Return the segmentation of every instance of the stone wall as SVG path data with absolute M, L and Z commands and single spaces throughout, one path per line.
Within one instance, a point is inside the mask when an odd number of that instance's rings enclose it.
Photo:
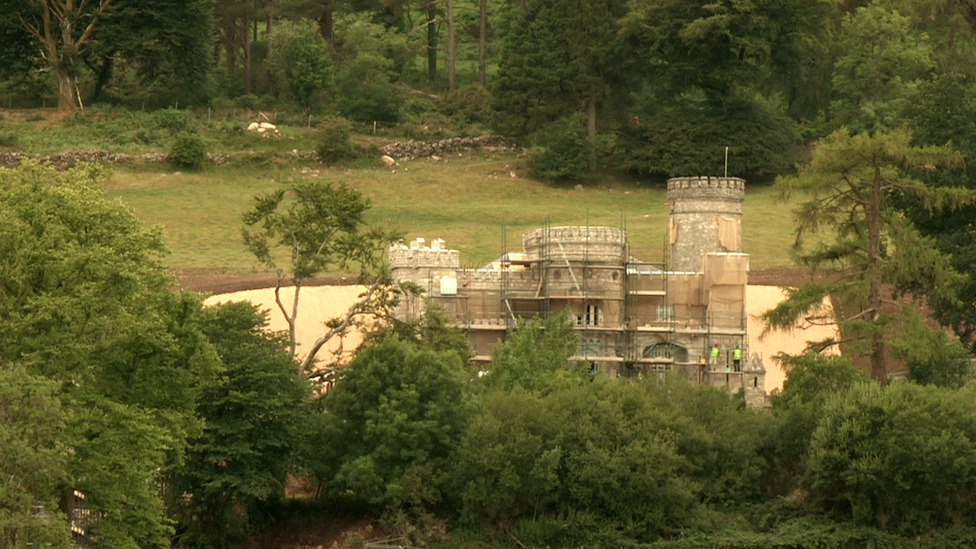
M 498 136 L 481 136 L 483 137 L 455 138 L 428 142 L 416 141 L 394 142 L 384 146 L 382 151 L 398 160 L 408 160 L 421 157 L 445 156 L 473 149 L 504 150 L 516 149 L 514 140 Z M 72 166 L 77 162 L 124 163 L 136 162 L 141 163 L 163 163 L 169 160 L 168 154 L 156 152 L 134 155 L 104 151 L 92 150 L 88 151 L 69 151 L 47 155 L 0 151 L 0 166 L 12 167 L 20 165 L 24 159 L 31 159 L 50 164 L 62 169 Z M 222 165 L 235 161 L 245 161 L 252 157 L 256 157 L 266 153 L 253 151 L 247 152 L 208 154 L 208 162 L 215 165 Z M 290 155 L 306 161 L 319 161 L 316 151 L 293 150 Z
M 397 160 L 409 160 L 417 158 L 436 156 L 442 157 L 473 149 L 508 150 L 516 148 L 516 143 L 511 139 L 499 136 L 482 136 L 480 137 L 454 138 L 436 141 L 416 141 L 396 142 L 385 145 L 382 150 L 388 155 Z
M 624 230 L 608 227 L 567 226 L 537 229 L 523 233 L 523 248 L 529 260 L 538 261 L 547 257 L 557 261 L 561 260 L 623 263 L 625 254 L 626 234 Z
M 701 270 L 701 256 L 713 252 L 741 252 L 741 204 L 744 199 L 745 183 L 743 179 L 731 177 L 704 177 L 675 178 L 668 180 L 668 199 L 671 204 L 671 271 L 696 272 Z M 735 234 L 731 242 L 723 242 L 720 236 L 719 218 L 729 219 Z

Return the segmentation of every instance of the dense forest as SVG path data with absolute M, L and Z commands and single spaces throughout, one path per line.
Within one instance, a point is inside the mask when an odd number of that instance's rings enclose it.
M 779 356 L 788 377 L 767 410 L 745 409 L 740 396 L 662 376 L 612 380 L 566 363 L 577 342 L 564 316 L 536 319 L 512 330 L 481 373 L 472 369 L 466 339 L 434 311 L 417 324 L 403 324 L 388 315 L 402 289 L 389 286 L 375 255 L 383 236 L 363 224 L 369 201 L 352 189 L 311 184 L 259 199 L 242 222 L 247 246 L 265 263 L 290 254 L 270 251 L 282 242 L 327 238 L 329 259 L 292 253 L 286 279 L 298 280 L 329 265 L 360 265 L 379 289 L 364 342 L 324 396 L 308 379 L 312 366 L 296 362 L 293 334 L 268 333 L 265 314 L 247 303 L 204 306 L 202 295 L 180 290 L 163 266 L 164 246 L 158 229 L 145 229 L 122 202 L 105 197 L 106 168 L 86 163 L 64 171 L 29 161 L 0 175 L 0 547 L 219 548 L 239 546 L 272 526 L 364 515 L 407 545 L 437 547 L 970 547 L 976 544 L 976 405 L 972 352 L 976 348 L 976 177 L 967 168 L 976 158 L 976 6 L 973 0 L 424 0 L 7 0 L 0 16 L 0 109 L 58 107 L 65 124 L 84 124 L 87 116 L 159 109 L 165 120 L 177 109 L 287 112 L 327 133 L 319 156 L 352 154 L 347 134 L 377 125 L 404 136 L 437 137 L 501 134 L 528 146 L 531 173 L 549 181 L 583 180 L 598 172 L 628 172 L 655 177 L 723 173 L 770 179 L 797 202 L 797 261 L 817 273 L 763 318 L 771 331 L 826 314 L 841 327 L 841 341 L 821 341 L 802 356 Z M 311 489 L 286 499 L 285 485 L 301 480 Z M 816 309 L 829 294 L 836 310 Z M 844 357 L 820 353 L 841 344 Z

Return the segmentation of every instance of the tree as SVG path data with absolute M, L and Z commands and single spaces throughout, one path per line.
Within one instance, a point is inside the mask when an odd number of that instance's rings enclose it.
M 944 170 L 916 170 L 913 175 L 930 186 L 939 187 L 963 186 L 976 190 L 974 171 L 966 168 L 976 163 L 976 88 L 965 76 L 958 74 L 943 74 L 929 81 L 920 83 L 917 90 L 905 104 L 906 108 L 901 114 L 913 129 L 913 139 L 917 145 L 936 145 L 951 142 L 963 157 L 964 165 Z M 933 238 L 941 251 L 951 256 L 952 266 L 966 277 L 957 293 L 959 300 L 929 299 L 935 317 L 944 326 L 950 327 L 971 350 L 976 350 L 976 309 L 971 304 L 976 301 L 976 228 L 970 220 L 976 218 L 976 206 L 970 205 L 946 211 L 930 211 L 917 201 L 895 197 L 897 207 L 907 215 L 923 235 Z
M 837 98 L 834 104 L 834 115 L 838 121 L 856 131 L 896 128 L 900 123 L 897 118 L 899 103 L 906 100 L 910 90 L 934 67 L 933 54 L 926 35 L 912 30 L 909 19 L 876 3 L 859 8 L 843 22 L 840 43 L 844 53 L 835 61 L 833 83 Z
M 393 83 L 399 79 L 402 67 L 408 64 L 411 54 L 405 37 L 394 28 L 389 28 L 373 22 L 363 14 L 348 14 L 336 20 L 336 33 L 344 38 L 337 50 L 336 79 L 337 107 L 344 117 L 363 122 L 399 122 L 402 98 Z
M 871 384 L 860 384 L 828 399 L 813 437 L 805 482 L 814 496 L 836 515 L 858 523 L 915 535 L 950 526 L 972 525 L 976 503 L 971 495 L 976 487 L 976 430 L 976 413 L 969 392 L 898 383 L 886 388 Z
M 824 278 L 788 291 L 788 299 L 762 315 L 768 329 L 790 329 L 801 316 L 813 321 L 826 320 L 820 305 L 828 294 L 832 297 L 843 341 L 855 345 L 852 349 L 870 355 L 871 378 L 883 384 L 888 380 L 886 342 L 897 332 L 885 286 L 889 284 L 897 289 L 952 300 L 959 275 L 950 267 L 948 258 L 936 249 L 932 240 L 921 236 L 911 223 L 892 204 L 893 193 L 909 196 L 933 209 L 951 208 L 974 201 L 973 193 L 957 188 L 931 188 L 906 174 L 906 169 L 921 167 L 931 169 L 958 162 L 959 156 L 946 147 L 913 147 L 908 130 L 851 135 L 843 128 L 816 143 L 810 163 L 800 166 L 798 175 L 778 178 L 777 185 L 786 197 L 796 194 L 804 199 L 796 210 L 796 245 L 800 263 L 824 274 Z M 821 349 L 841 342 L 827 339 L 815 347 Z M 821 238 L 809 248 L 805 248 L 806 238 Z
M 568 312 L 564 311 L 544 319 L 536 318 L 521 322 L 507 334 L 505 341 L 494 346 L 489 367 L 483 378 L 486 387 L 510 390 L 519 387 L 529 391 L 550 389 L 566 378 L 571 382 L 580 378 L 568 370 L 569 359 L 576 351 L 579 344 L 578 337 L 569 321 Z
M 775 425 L 769 445 L 768 467 L 773 476 L 773 481 L 768 483 L 771 493 L 790 494 L 799 486 L 801 478 L 805 471 L 812 436 L 822 416 L 825 402 L 833 395 L 845 392 L 856 384 L 867 382 L 870 378 L 861 370 L 855 368 L 849 358 L 836 355 L 824 355 L 812 353 L 796 356 L 781 355 L 776 358 L 786 372 L 782 390 L 771 395 Z
M 442 502 L 450 457 L 464 430 L 473 405 L 468 378 L 460 355 L 454 351 L 437 351 L 391 337 L 378 343 L 362 347 L 352 361 L 341 370 L 335 388 L 326 395 L 323 404 L 331 426 L 333 461 L 336 465 L 327 481 L 330 490 L 342 499 L 377 510 L 405 507 L 433 508 Z
M 824 44 L 829 43 L 835 15 L 835 3 L 825 0 L 806 2 L 785 2 L 778 0 L 704 2 L 700 1 L 666 0 L 636 3 L 621 21 L 621 37 L 635 58 L 630 67 L 644 82 L 629 107 L 632 122 L 621 128 L 622 164 L 633 171 L 670 176 L 692 173 L 724 173 L 725 147 L 730 147 L 728 173 L 763 175 L 783 173 L 797 160 L 803 143 L 787 113 L 801 113 L 813 119 L 828 105 L 829 83 L 824 75 L 830 68 Z
M 214 346 L 224 368 L 220 377 L 203 388 L 198 412 L 206 424 L 201 434 L 190 440 L 184 464 L 169 474 L 167 487 L 171 512 L 179 521 L 177 539 L 180 546 L 222 548 L 247 537 L 256 503 L 282 497 L 287 474 L 297 469 L 299 452 L 309 413 L 306 400 L 310 395 L 310 383 L 294 376 L 294 363 L 287 351 L 285 338 L 267 332 L 267 315 L 248 302 L 236 302 L 206 308 L 199 322 L 203 332 Z
M 213 90 L 211 71 L 214 28 L 214 0 L 144 0 L 138 2 L 115 0 L 117 3 L 99 27 L 99 35 L 85 64 L 94 74 L 96 79 L 90 102 L 102 100 L 102 92 L 111 82 L 115 65 L 120 61 L 134 66 L 141 88 L 147 88 L 153 83 L 158 83 L 162 89 L 156 97 L 161 104 L 199 105 L 209 99 Z
M 622 88 L 621 82 L 629 61 L 618 38 L 617 18 L 623 13 L 623 3 L 616 0 L 602 0 L 598 2 L 567 0 L 556 2 L 538 0 L 527 3 L 525 11 L 518 12 L 512 28 L 506 37 L 493 94 L 492 108 L 495 114 L 495 126 L 504 134 L 523 137 L 573 112 L 587 112 L 587 133 L 592 140 L 596 135 L 598 106 L 605 111 Z
M 355 317 L 378 306 L 377 301 L 386 296 L 383 273 L 369 275 L 379 264 L 378 252 L 384 245 L 396 240 L 395 236 L 376 229 L 364 230 L 364 216 L 370 205 L 370 201 L 357 191 L 342 185 L 315 183 L 297 183 L 288 188 L 255 198 L 255 207 L 244 215 L 243 239 L 247 249 L 253 253 L 260 263 L 274 270 L 277 275 L 275 290 L 276 303 L 289 327 L 289 351 L 293 357 L 296 353 L 295 324 L 299 311 L 300 290 L 308 279 L 331 269 L 360 268 L 361 281 L 370 283 L 369 290 L 340 318 L 327 323 L 328 330 L 309 350 L 298 369 L 298 376 L 306 373 L 313 364 L 317 353 L 325 343 L 348 328 Z M 289 278 L 295 290 L 290 308 L 286 307 L 281 295 L 281 288 Z
M 21 2 L 23 11 L 17 14 L 23 27 L 40 45 L 42 58 L 54 74 L 58 85 L 58 112 L 73 111 L 82 104 L 77 82 L 82 61 L 93 38 L 93 33 L 112 5 L 113 0 L 100 0 L 96 3 L 85 1 L 76 3 L 71 0 L 40 0 L 36 2 Z
M 201 384 L 213 374 L 217 364 L 212 348 L 196 327 L 195 319 L 202 307 L 202 297 L 176 291 L 175 282 L 159 264 L 163 248 L 158 231 L 143 229 L 122 202 L 107 199 L 101 185 L 102 167 L 85 164 L 64 172 L 28 162 L 15 169 L 0 169 L 0 254 L 4 259 L 0 273 L 0 321 L 5 326 L 0 336 L 0 364 L 17 365 L 56 384 L 64 418 L 65 477 L 58 487 L 62 517 L 74 512 L 76 491 L 82 493 L 93 518 L 90 533 L 109 546 L 124 548 L 167 546 L 170 529 L 155 482 L 162 470 L 179 462 L 189 437 L 202 427 L 194 412 Z
M 753 2 L 664 0 L 638 3 L 626 16 L 622 24 L 624 36 L 639 54 L 638 68 L 643 68 L 653 78 L 663 83 L 672 98 L 693 89 L 702 90 L 710 102 L 726 105 L 741 94 L 737 91 L 763 81 L 772 73 L 797 72 L 799 66 L 803 63 L 810 46 L 824 38 L 820 33 L 829 32 L 834 6 L 829 0 L 799 3 L 776 0 L 759 0 Z
M 4 473 L 0 478 L 0 525 L 0 547 L 24 546 L 28 540 L 35 544 L 47 543 L 65 547 L 68 543 L 68 521 L 58 514 L 57 487 L 65 480 L 66 450 L 64 443 L 65 416 L 57 395 L 57 382 L 31 375 L 24 367 L 0 363 L 0 445 L 3 449 L 0 459 L 0 468 Z
M 294 25 L 283 42 L 283 50 L 281 58 L 288 90 L 305 113 L 309 113 L 317 96 L 328 89 L 333 83 L 332 65 L 328 49 L 322 39 L 316 35 L 314 30 L 307 25 Z
M 117 59 L 123 58 L 134 63 L 143 79 L 154 79 L 163 74 L 173 75 L 176 85 L 183 84 L 182 89 L 173 91 L 175 96 L 196 100 L 206 97 L 209 89 L 209 37 L 212 30 L 212 7 L 209 0 L 181 0 L 177 2 L 160 0 L 141 2 L 130 0 L 15 0 L 6 10 L 6 15 L 12 17 L 31 38 L 45 66 L 54 76 L 58 86 L 58 109 L 64 113 L 84 106 L 78 83 L 85 70 L 90 69 L 96 76 L 94 95 L 95 100 L 111 77 Z

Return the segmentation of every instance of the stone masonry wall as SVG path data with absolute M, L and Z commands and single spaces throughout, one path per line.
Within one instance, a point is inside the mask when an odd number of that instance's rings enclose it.
M 745 181 L 739 178 L 704 177 L 675 178 L 668 180 L 668 199 L 671 204 L 672 222 L 677 232 L 671 247 L 671 270 L 681 272 L 699 272 L 702 255 L 712 252 L 741 252 L 741 204 L 744 199 Z M 736 235 L 734 250 L 720 244 L 718 217 L 730 218 L 734 220 Z

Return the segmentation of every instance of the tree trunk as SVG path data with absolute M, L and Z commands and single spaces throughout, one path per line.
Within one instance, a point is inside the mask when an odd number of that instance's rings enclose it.
M 56 66 L 53 71 L 58 83 L 58 112 L 73 112 L 78 106 L 77 99 L 78 93 L 77 82 L 77 78 L 66 66 Z
M 865 207 L 865 215 L 869 238 L 867 256 L 867 267 L 869 279 L 869 285 L 868 306 L 872 311 L 871 319 L 876 321 L 882 315 L 883 301 L 882 297 L 881 258 L 880 246 L 881 242 L 881 226 L 880 209 L 882 205 L 882 185 L 883 181 L 880 168 L 875 168 L 875 173 L 871 191 L 872 195 Z M 883 334 L 878 330 L 872 336 L 871 369 L 871 377 L 884 387 L 887 382 L 885 351 L 885 345 Z
M 445 0 L 446 6 L 447 28 L 447 66 L 448 88 L 449 93 L 455 91 L 456 87 L 455 58 L 456 51 L 455 46 L 454 4 L 454 0 Z
M 244 84 L 244 94 L 250 94 L 252 90 L 251 65 L 251 52 L 250 29 L 250 21 L 245 7 L 243 18 L 244 17 L 242 28 L 243 32 Z
M 427 5 L 426 15 L 427 17 L 427 50 L 428 72 L 428 78 L 430 82 L 436 81 L 437 67 L 437 40 L 436 17 L 436 5 L 434 1 L 430 1 Z
M 266 59 L 271 62 L 272 50 L 272 44 L 273 20 L 273 2 L 269 1 L 267 6 L 265 39 L 267 51 L 266 52 Z
M 478 53 L 478 82 L 481 87 L 486 87 L 486 69 L 487 15 L 487 0 L 480 0 L 479 5 L 479 30 Z
M 320 34 L 327 43 L 331 51 L 334 51 L 333 20 L 333 14 L 334 10 L 332 0 L 327 0 L 329 1 L 323 2 L 322 9 L 317 19 Z
M 589 151 L 589 171 L 595 171 L 596 167 L 596 89 L 595 82 L 591 82 L 589 91 L 587 121 L 587 128 Z
M 89 103 L 93 103 L 101 100 L 102 91 L 104 86 L 110 81 L 113 72 L 114 64 L 114 52 L 103 57 L 103 62 L 97 76 L 93 91 Z

